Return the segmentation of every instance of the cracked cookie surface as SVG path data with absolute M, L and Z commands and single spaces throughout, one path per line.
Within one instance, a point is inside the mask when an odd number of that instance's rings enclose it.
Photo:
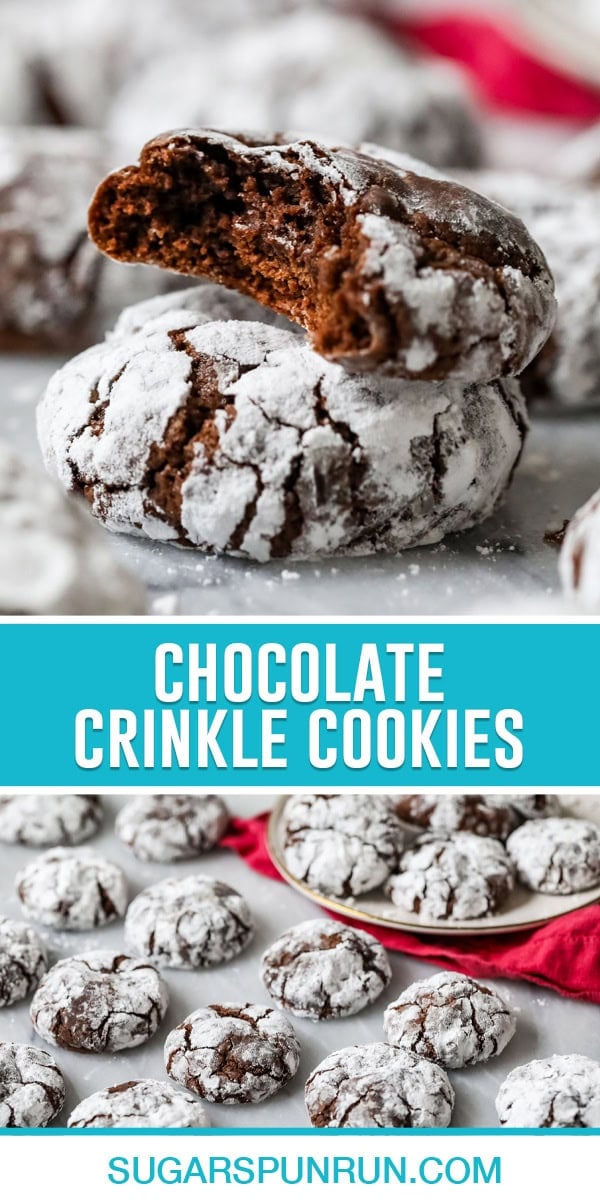
M 285 864 L 292 875 L 316 890 L 332 896 L 348 897 L 364 893 L 382 884 L 397 866 L 404 844 L 405 834 L 388 798 L 380 796 L 307 794 L 293 797 L 286 803 L 283 816 L 283 852 Z
M 130 305 L 121 312 L 113 328 L 106 335 L 108 341 L 129 338 L 142 332 L 148 334 L 159 332 L 168 333 L 172 330 L 191 329 L 211 321 L 251 321 L 291 329 L 290 323 L 248 297 L 220 285 L 203 282 L 197 286 L 163 293 Z
M 34 995 L 31 1006 L 31 1018 L 35 1029 L 44 1040 L 67 1049 L 95 1053 L 119 1051 L 143 1044 L 155 1033 L 166 1012 L 168 1001 L 167 987 L 157 970 L 151 963 L 122 954 L 116 954 L 106 951 L 94 951 L 87 954 L 61 960 L 46 974 Z
M 518 218 L 461 185 L 418 173 L 428 169 L 398 155 L 393 162 L 307 138 L 258 142 L 210 130 L 185 130 L 156 138 L 143 148 L 139 164 L 111 174 L 99 187 L 90 207 L 89 230 L 100 249 L 117 260 L 149 263 L 236 288 L 307 329 L 317 353 L 352 370 L 382 369 L 408 379 L 485 381 L 518 374 L 544 345 L 554 320 L 553 281 L 541 251 Z
M 38 1128 L 47 1126 L 61 1111 L 65 1098 L 65 1083 L 62 1073 L 52 1055 L 37 1047 L 27 1044 L 0 1042 L 0 1128 Z
M 600 826 L 592 822 L 578 819 L 558 817 L 528 821 L 511 835 L 507 843 L 507 849 L 515 864 L 518 876 L 522 883 L 533 890 L 558 895 L 566 895 L 589 889 L 600 884 Z
M 0 917 L 0 1008 L 11 1005 L 25 998 L 37 984 L 47 968 L 47 954 L 44 946 L 34 929 L 23 922 Z
M 208 1101 L 230 1104 L 257 1103 L 274 1094 L 296 1074 L 300 1059 L 300 1047 L 293 1026 L 283 1014 L 267 1007 L 251 1004 L 230 1004 L 218 1003 L 196 1010 L 169 1034 L 165 1043 L 165 1063 L 168 1074 L 176 1081 Z
M 74 794 L 56 795 L 21 794 L 0 796 L 0 841 L 35 847 L 76 845 L 92 837 L 100 829 L 103 813 L 102 803 L 99 797 Z
M 163 880 L 147 888 L 135 897 L 128 909 L 125 924 L 126 946 L 133 952 L 170 968 L 191 969 L 210 967 L 231 960 L 243 951 L 254 935 L 254 920 L 245 899 L 233 887 L 203 874 Z
M 386 891 L 393 904 L 425 917 L 437 920 L 473 920 L 487 916 L 497 911 L 508 898 L 514 886 L 514 871 L 511 860 L 500 841 L 487 837 L 483 838 L 471 833 L 459 832 L 444 838 L 425 835 L 402 855 L 399 872 L 388 880 Z
M 503 840 L 519 824 L 519 819 L 513 808 L 511 798 L 501 799 L 483 796 L 423 796 L 415 795 L 396 799 L 394 804 L 397 814 L 406 822 L 428 830 L 438 835 L 444 835 L 459 831 L 466 831 L 482 836 L 494 837 Z
M 443 972 L 412 984 L 385 1010 L 384 1027 L 387 1039 L 391 1045 L 410 1050 L 448 1069 L 458 1069 L 484 1062 L 502 1053 L 516 1032 L 516 1016 L 505 999 L 496 991 L 472 978 L 451 972 Z
M 180 1091 L 167 1082 L 150 1079 L 144 1079 L 127 1082 L 103 1089 L 83 1099 L 70 1114 L 67 1124 L 69 1128 L 111 1128 L 118 1127 L 181 1128 L 196 1128 L 207 1127 L 210 1123 L 206 1109 L 199 1100 Z
M 17 893 L 24 911 L 30 918 L 44 925 L 67 930 L 91 930 L 123 917 L 127 905 L 127 884 L 124 874 L 118 866 L 100 855 L 87 851 L 80 852 L 59 848 L 50 850 L 29 862 L 16 876 Z
M 444 1069 L 407 1050 L 394 1048 L 384 1043 L 370 1043 L 334 1051 L 317 1066 L 306 1083 L 305 1094 L 308 1115 L 313 1126 L 358 1128 L 448 1127 L 454 1103 L 454 1091 Z
M 284 932 L 264 953 L 261 964 L 261 978 L 271 997 L 280 1006 L 291 1011 L 296 1016 L 319 1020 L 346 1017 L 358 1012 L 377 999 L 391 979 L 391 969 L 386 949 L 371 935 L 332 920 L 318 919 L 304 922 Z
M 518 1067 L 510 1073 L 500 1088 L 496 1102 L 496 1108 L 501 1125 L 515 1127 L 538 1128 L 557 1128 L 600 1127 L 600 1062 L 582 1055 L 557 1056 L 533 1061 Z
M 200 797 L 179 794 L 163 796 L 136 796 L 127 801 L 119 811 L 115 824 L 115 832 L 142 862 L 173 862 L 193 858 L 210 850 L 219 842 L 229 823 L 229 813 L 225 803 L 217 794 Z
M 419 544 L 437 542 L 448 533 L 470 527 L 488 516 L 503 497 L 521 452 L 527 424 L 523 399 L 515 379 L 480 385 L 400 383 L 381 376 L 353 376 L 310 351 L 302 334 L 253 322 L 217 321 L 190 328 L 141 334 L 95 346 L 56 372 L 38 409 L 38 435 L 48 470 L 68 489 L 84 495 L 96 517 L 112 531 L 126 532 L 259 561 L 282 557 L 309 559 L 344 552 L 354 555 L 396 551 Z

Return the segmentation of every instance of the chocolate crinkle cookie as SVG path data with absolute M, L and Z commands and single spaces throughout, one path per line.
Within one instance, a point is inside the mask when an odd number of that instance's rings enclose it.
M 496 1107 L 501 1126 L 537 1128 L 600 1128 L 600 1062 L 582 1055 L 572 1054 L 532 1061 L 513 1070 L 502 1084 L 496 1100 Z
M 148 887 L 133 900 L 127 912 L 125 927 L 126 945 L 132 952 L 150 958 L 161 966 L 185 969 L 204 968 L 226 962 L 240 954 L 253 938 L 255 927 L 253 917 L 244 898 L 228 884 L 204 875 L 195 875 L 182 878 L 168 878 Z
M 145 262 L 234 287 L 306 328 L 317 353 L 352 370 L 383 370 L 413 380 L 487 381 L 521 372 L 546 342 L 555 314 L 553 281 L 542 253 L 518 218 L 456 183 L 420 174 L 411 158 L 403 165 L 307 138 L 258 142 L 210 130 L 184 131 L 155 138 L 144 147 L 139 164 L 111 174 L 97 190 L 88 215 L 91 236 L 103 252 L 121 261 Z
M 219 285 L 204 282 L 196 286 L 167 291 L 130 305 L 121 312 L 112 330 L 106 335 L 108 340 L 117 340 L 134 336 L 142 332 L 147 334 L 189 329 L 214 321 L 254 321 L 293 329 L 291 324 L 249 297 Z
M 521 818 L 527 819 L 536 818 L 540 819 L 552 817 L 559 815 L 561 809 L 559 796 L 551 794 L 512 794 L 505 798 Z
M 116 1128 L 120 1127 L 177 1128 L 206 1128 L 210 1123 L 206 1109 L 199 1100 L 173 1087 L 170 1083 L 149 1079 L 143 1079 L 119 1084 L 99 1091 L 83 1099 L 70 1114 L 67 1124 L 69 1128 Z
M 291 1011 L 296 1016 L 319 1020 L 345 1017 L 355 1014 L 377 999 L 391 979 L 391 968 L 386 950 L 372 935 L 327 919 L 317 919 L 303 922 L 286 931 L 264 953 L 261 964 L 261 978 L 271 997 L 280 1006 Z
M 394 905 L 432 920 L 473 920 L 491 915 L 505 903 L 514 887 L 514 869 L 510 858 L 500 842 L 490 837 L 483 838 L 471 833 L 459 832 L 444 838 L 427 835 L 418 839 L 401 857 L 399 872 L 388 880 L 386 891 Z
M 467 831 L 477 835 L 504 840 L 519 823 L 520 819 L 512 806 L 512 798 L 501 799 L 490 796 L 425 796 L 413 795 L 395 800 L 396 813 L 407 823 L 426 829 L 438 835 L 445 835 L 459 831 Z
M 386 1037 L 391 1045 L 412 1051 L 448 1069 L 459 1069 L 483 1062 L 502 1053 L 516 1032 L 516 1015 L 507 1002 L 498 992 L 470 977 L 450 972 L 443 972 L 413 983 L 385 1010 L 384 1023 Z
M 114 555 L 108 541 L 80 502 L 64 495 L 54 482 L 20 458 L 8 444 L 0 441 L 0 615 L 65 615 L 136 614 L 145 612 L 145 594 L 142 585 L 122 566 Z
M 600 612 L 600 489 L 576 513 L 568 525 L 561 549 L 559 561 L 559 570 L 563 587 L 568 597 L 576 601 L 585 609 L 591 612 Z
M 155 1033 L 166 1012 L 168 1001 L 167 987 L 156 968 L 147 961 L 108 951 L 94 951 L 87 954 L 61 960 L 46 974 L 34 995 L 31 1006 L 31 1018 L 35 1029 L 44 1040 L 67 1049 L 93 1053 L 122 1051 L 143 1044 Z
M 462 77 L 450 65 L 418 63 L 371 23 L 350 16 L 317 10 L 314 5 L 299 6 L 295 13 L 228 32 L 228 36 L 185 45 L 173 53 L 156 56 L 143 70 L 136 72 L 116 95 L 109 113 L 108 129 L 126 145 L 138 146 L 158 130 L 197 127 L 237 128 L 242 114 L 245 129 L 289 129 L 324 133 L 352 143 L 371 139 L 439 165 L 474 165 L 481 161 L 481 136 L 473 105 Z
M 106 167 L 106 150 L 98 136 L 84 130 L 48 128 L 0 128 L 0 153 L 3 173 L 0 182 L 0 344 L 10 348 L 34 345 L 60 347 L 73 344 L 80 335 L 94 299 L 101 259 L 86 233 L 86 209 L 99 175 Z
M 176 794 L 172 795 L 135 796 L 124 804 L 116 817 L 115 832 L 142 862 L 174 862 L 193 858 L 214 848 L 223 836 L 229 822 L 229 814 L 225 802 L 217 795 L 197 796 Z
M 69 794 L 59 795 L 32 794 L 0 795 L 0 841 L 34 847 L 73 846 L 89 839 L 97 833 L 102 822 L 103 810 L 101 798 L 94 795 Z
M 84 494 L 96 516 L 112 531 L 131 533 L 259 561 L 276 558 L 313 559 L 342 552 L 354 555 L 399 551 L 409 546 L 436 542 L 452 531 L 467 528 L 489 516 L 503 497 L 522 449 L 528 420 L 517 380 L 478 385 L 400 383 L 382 376 L 352 376 L 310 350 L 302 334 L 252 322 L 225 321 L 112 341 L 92 348 L 61 369 L 52 379 L 38 411 L 38 432 L 47 467 L 67 489 Z
M 0 916 L 0 1008 L 11 1005 L 25 998 L 37 984 L 47 968 L 47 954 L 44 946 L 34 929 L 22 922 Z
M 404 831 L 388 797 L 372 795 L 308 795 L 293 796 L 286 804 L 283 816 L 283 851 L 285 864 L 290 873 L 310 887 L 327 895 L 343 897 L 357 896 L 379 886 L 397 866 L 404 844 Z
M 91 930 L 123 917 L 127 904 L 127 886 L 124 874 L 118 866 L 102 856 L 88 851 L 79 852 L 59 848 L 50 850 L 31 861 L 16 875 L 16 887 L 25 914 L 44 925 L 66 930 Z
M 567 895 L 592 888 L 600 884 L 600 826 L 590 821 L 559 817 L 543 820 L 529 820 L 510 836 L 507 843 L 507 849 L 515 864 L 519 880 L 532 890 L 555 895 Z
M 276 1093 L 296 1074 L 300 1059 L 300 1047 L 293 1027 L 283 1014 L 259 1005 L 219 1003 L 196 1010 L 168 1035 L 165 1045 L 165 1063 L 168 1074 L 176 1081 L 208 1101 L 229 1104 L 257 1103 Z
M 65 1098 L 65 1082 L 61 1071 L 52 1055 L 34 1045 L 6 1042 L 0 1042 L 0 1128 L 38 1128 L 47 1126 L 61 1111 Z
M 448 1127 L 454 1104 L 454 1091 L 444 1070 L 410 1051 L 389 1046 L 383 1043 L 371 1044 L 351 1046 L 333 1052 L 319 1064 L 307 1081 L 305 1089 L 306 1104 L 311 1124 L 318 1127 L 375 1128 L 397 1128 Z

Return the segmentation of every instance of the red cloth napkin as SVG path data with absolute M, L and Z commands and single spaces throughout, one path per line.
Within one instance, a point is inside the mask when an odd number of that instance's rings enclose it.
M 475 976 L 523 979 L 555 991 L 566 997 L 600 1003 L 600 905 L 596 904 L 561 917 L 538 929 L 501 935 L 436 940 L 347 919 L 335 913 L 338 918 L 377 937 L 387 948 L 428 961 L 444 969 L 451 969 Z M 252 869 L 275 880 L 282 880 L 271 860 L 266 846 L 266 829 L 269 813 L 249 819 L 234 819 L 221 844 L 239 854 Z

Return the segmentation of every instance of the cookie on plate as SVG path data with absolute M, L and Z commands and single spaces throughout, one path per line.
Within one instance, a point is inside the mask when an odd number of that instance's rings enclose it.
M 94 836 L 100 828 L 103 814 L 102 800 L 97 796 L 76 794 L 49 795 L 33 794 L 0 795 L 0 841 L 34 847 L 74 846 Z
M 92 1053 L 113 1052 L 129 1049 L 145 1043 L 156 1031 L 165 1014 L 168 1003 L 167 987 L 155 966 L 149 962 L 110 951 L 100 950 L 58 961 L 43 978 L 31 1002 L 31 1018 L 35 1029 L 44 1040 L 67 1049 Z
M 407 1050 L 394 1048 L 384 1043 L 371 1044 L 351 1046 L 333 1052 L 318 1065 L 307 1081 L 305 1089 L 306 1104 L 311 1124 L 317 1127 L 376 1128 L 404 1128 L 448 1127 L 454 1104 L 454 1091 L 444 1069 Z
M 100 1090 L 82 1100 L 71 1113 L 67 1122 L 68 1128 L 117 1128 L 121 1127 L 178 1128 L 206 1128 L 210 1123 L 206 1109 L 199 1100 L 173 1087 L 170 1083 L 151 1079 L 142 1079 L 123 1083 Z
M 534 891 L 557 895 L 568 895 L 600 885 L 600 826 L 592 822 L 575 818 L 558 817 L 549 819 L 528 821 L 511 835 L 507 843 L 507 849 L 515 865 L 520 881 Z
M 244 950 L 254 935 L 255 925 L 250 909 L 241 894 L 225 883 L 204 875 L 193 875 L 182 878 L 169 878 L 155 883 L 137 895 L 128 908 L 125 924 L 125 937 L 127 948 L 137 955 L 150 958 L 160 966 L 183 969 L 205 968 L 229 961 Z
M 65 930 L 91 930 L 107 924 L 123 916 L 127 906 L 127 884 L 124 874 L 118 866 L 101 855 L 87 851 L 75 851 L 57 847 L 30 861 L 16 876 L 17 893 L 24 911 L 30 918 L 44 925 Z
M 388 797 L 372 795 L 330 795 L 306 794 L 293 796 L 286 803 L 283 816 L 283 853 L 285 864 L 290 873 L 310 887 L 327 895 L 343 897 L 356 896 L 380 886 L 396 867 L 403 848 L 405 835 Z
M 11 1005 L 25 998 L 34 988 L 47 969 L 47 954 L 44 946 L 34 929 L 25 923 L 0 916 L 0 1008 Z
M 415 1052 L 447 1069 L 458 1069 L 484 1062 L 502 1053 L 516 1032 L 516 1015 L 506 1000 L 494 989 L 470 977 L 451 972 L 442 972 L 412 984 L 385 1010 L 384 1027 L 387 1039 L 391 1045 Z
M 592 612 L 600 612 L 600 490 L 576 512 L 568 525 L 560 553 L 559 568 L 562 585 L 568 597 L 577 601 L 584 608 Z
M 144 587 L 117 561 L 108 542 L 81 503 L 64 496 L 59 488 L 43 474 L 20 458 L 8 444 L 0 441 L 0 615 L 64 615 L 137 614 L 146 611 Z
M 34 1045 L 0 1042 L 0 1128 L 38 1128 L 47 1126 L 61 1111 L 65 1098 L 65 1082 L 61 1071 L 52 1055 Z
M 555 316 L 553 282 L 543 255 L 518 217 L 458 184 L 426 175 L 427 168 L 408 158 L 403 165 L 307 138 L 258 141 L 203 129 L 160 135 L 143 148 L 139 164 L 113 173 L 99 186 L 89 210 L 90 235 L 103 252 L 120 261 L 143 262 L 232 286 L 306 328 L 317 353 L 354 371 L 384 371 L 411 380 L 486 381 L 520 373 L 545 344 Z
M 400 797 L 394 801 L 396 811 L 403 821 L 439 835 L 445 835 L 459 831 L 467 831 L 475 834 L 504 840 L 520 822 L 512 804 L 512 797 L 498 798 L 490 796 L 412 795 L 405 797 Z
M 297 1072 L 300 1059 L 300 1047 L 293 1026 L 283 1014 L 261 1005 L 218 1003 L 196 1010 L 169 1034 L 165 1043 L 165 1062 L 167 1073 L 176 1081 L 208 1101 L 229 1104 L 257 1103 L 264 1100 L 282 1088 Z
M 363 555 L 437 542 L 449 533 L 470 527 L 487 517 L 502 500 L 521 452 L 527 425 L 525 405 L 516 379 L 482 385 L 402 383 L 381 375 L 353 376 L 311 351 L 303 334 L 249 321 L 216 321 L 178 330 L 147 332 L 97 345 L 65 365 L 52 377 L 38 411 L 38 433 L 47 468 L 68 490 L 84 494 L 97 518 L 111 530 L 260 561 L 277 558 L 312 559 L 340 553 Z
M 346 1017 L 355 1014 L 376 1000 L 391 980 L 391 969 L 387 952 L 375 937 L 358 929 L 354 929 L 333 920 L 321 918 L 303 922 L 287 930 L 264 952 L 261 963 L 261 978 L 271 997 L 279 1006 L 289 1010 L 296 1016 L 320 1020 Z
M 501 1126 L 537 1128 L 559 1128 L 600 1127 L 600 1062 L 582 1055 L 572 1054 L 531 1061 L 513 1070 L 502 1084 L 496 1100 L 496 1107 Z
M 472 833 L 459 832 L 444 838 L 426 835 L 420 838 L 401 857 L 399 871 L 388 880 L 386 891 L 394 905 L 426 918 L 436 920 L 471 921 L 492 915 L 505 903 L 514 887 L 514 867 L 501 842 L 489 837 L 482 838 Z
M 229 821 L 229 814 L 225 802 L 217 795 L 199 796 L 176 794 L 172 795 L 142 795 L 133 797 L 120 809 L 116 819 L 115 832 L 140 860 L 146 862 L 174 862 L 194 858 L 214 848 L 225 832 Z

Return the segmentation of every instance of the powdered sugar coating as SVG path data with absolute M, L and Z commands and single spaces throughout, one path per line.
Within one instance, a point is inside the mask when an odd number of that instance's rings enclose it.
M 489 837 L 482 838 L 472 833 L 459 832 L 444 838 L 429 836 L 421 837 L 402 855 L 399 872 L 388 880 L 386 891 L 395 905 L 434 920 L 473 920 L 487 916 L 496 911 L 507 899 L 514 887 L 514 873 L 511 861 L 501 842 Z
M 67 1049 L 96 1053 L 120 1051 L 143 1044 L 155 1033 L 166 1012 L 168 1001 L 167 987 L 156 968 L 150 962 L 107 951 L 96 951 L 58 961 L 43 979 L 34 995 L 31 1006 L 31 1018 L 36 1031 L 44 1040 Z
M 162 880 L 145 889 L 135 897 L 128 909 L 125 924 L 125 937 L 127 948 L 134 953 L 150 958 L 161 966 L 186 969 L 204 968 L 229 961 L 243 951 L 254 935 L 254 920 L 245 900 L 238 892 L 227 884 L 204 874 Z
M 587 610 L 594 612 L 600 611 L 600 489 L 577 511 L 567 527 L 559 558 L 559 569 L 562 585 L 568 596 L 576 600 Z
M 518 823 L 519 819 L 512 806 L 512 797 L 432 795 L 422 796 L 417 795 L 397 799 L 395 803 L 396 811 L 403 820 L 439 835 L 445 835 L 459 831 L 467 831 L 478 835 L 505 839 Z
M 510 1073 L 500 1088 L 496 1101 L 496 1107 L 501 1126 L 536 1128 L 600 1128 L 600 1063 L 583 1055 L 571 1054 L 532 1061 L 517 1068 Z
M 201 1102 L 173 1087 L 170 1083 L 151 1079 L 143 1079 L 124 1083 L 98 1091 L 82 1100 L 70 1114 L 67 1124 L 69 1128 L 116 1128 L 121 1127 L 144 1128 L 202 1128 L 210 1125 L 208 1114 Z
M 307 794 L 293 796 L 286 803 L 283 816 L 284 834 L 283 852 L 285 864 L 290 873 L 310 887 L 327 895 L 344 897 L 357 896 L 380 885 L 397 866 L 404 843 L 404 833 L 388 797 L 372 795 L 367 799 L 362 795 L 336 795 L 330 796 Z
M 24 912 L 32 919 L 54 928 L 70 930 L 90 930 L 104 925 L 123 916 L 127 905 L 127 886 L 124 874 L 118 866 L 102 856 L 89 851 L 78 852 L 57 847 L 32 860 L 16 875 L 16 887 Z
M 564 817 L 557 817 L 544 820 L 529 820 L 511 835 L 507 843 L 507 849 L 515 864 L 519 878 L 524 884 L 533 890 L 556 895 L 568 895 L 600 885 L 600 826 L 590 821 Z
M 427 979 L 414 982 L 387 1008 L 384 1017 L 384 1027 L 387 1039 L 391 1045 L 410 1050 L 448 1069 L 458 1069 L 484 1062 L 502 1053 L 516 1032 L 516 1016 L 506 1000 L 495 990 L 469 977 L 451 972 L 441 972 Z
M 138 614 L 145 610 L 145 590 L 116 559 L 107 540 L 95 526 L 83 504 L 63 495 L 55 483 L 20 459 L 6 443 L 0 441 L 0 615 Z
M 114 327 L 107 335 L 107 340 L 129 338 L 143 332 L 147 334 L 159 332 L 168 333 L 173 330 L 192 328 L 211 321 L 258 321 L 283 327 L 287 325 L 285 320 L 248 297 L 222 286 L 205 282 L 197 286 L 163 293 L 141 301 L 124 309 L 119 316 Z
M 0 795 L 0 842 L 15 843 L 27 846 L 38 847 L 63 845 L 70 846 L 78 844 L 92 837 L 100 829 L 103 813 L 102 801 L 98 796 L 74 794 L 48 795 L 31 793 L 33 794 Z
M 444 1069 L 407 1050 L 394 1048 L 384 1043 L 371 1043 L 337 1050 L 324 1059 L 307 1080 L 305 1091 L 307 1110 L 312 1125 L 320 1127 L 371 1128 L 403 1127 L 422 1128 L 449 1126 L 454 1102 L 454 1091 Z
M 542 819 L 559 815 L 561 808 L 560 796 L 551 794 L 512 794 L 506 798 L 520 816 L 527 819 L 536 818 Z
M 120 810 L 116 818 L 115 832 L 142 862 L 172 862 L 193 858 L 210 850 L 219 842 L 227 827 L 229 815 L 225 802 L 217 794 L 200 797 L 184 795 L 151 796 L 141 795 L 130 798 Z
M 65 1085 L 63 1076 L 53 1056 L 47 1052 L 31 1045 L 6 1042 L 0 1042 L 0 1128 L 38 1128 L 47 1126 L 59 1113 L 64 1103 L 65 1095 Z
M 296 1074 L 300 1059 L 300 1047 L 293 1027 L 284 1014 L 260 1005 L 218 1003 L 195 1011 L 169 1034 L 165 1043 L 165 1063 L 167 1072 L 172 1078 L 208 1101 L 226 1104 L 257 1103 L 274 1094 Z
M 195 545 L 203 549 L 263 561 L 272 557 L 313 558 L 338 553 L 367 554 L 438 541 L 447 534 L 487 518 L 502 498 L 520 453 L 526 428 L 525 406 L 516 380 L 464 388 L 457 384 L 410 384 L 380 376 L 353 376 L 310 351 L 302 335 L 251 322 L 212 322 L 178 333 L 155 332 L 95 346 L 54 374 L 38 411 L 38 432 L 47 467 L 67 489 L 83 488 L 95 514 L 109 529 Z M 205 398 L 206 408 L 199 411 L 197 394 Z
M 47 968 L 47 954 L 44 946 L 34 929 L 22 922 L 0 916 L 0 1008 L 11 1005 L 25 998 L 30 991 L 35 987 Z
M 391 980 L 391 969 L 386 950 L 372 935 L 326 918 L 302 922 L 285 932 L 264 952 L 261 963 L 261 978 L 271 997 L 277 1004 L 298 1016 L 318 1020 L 350 1016 L 375 1001 Z

